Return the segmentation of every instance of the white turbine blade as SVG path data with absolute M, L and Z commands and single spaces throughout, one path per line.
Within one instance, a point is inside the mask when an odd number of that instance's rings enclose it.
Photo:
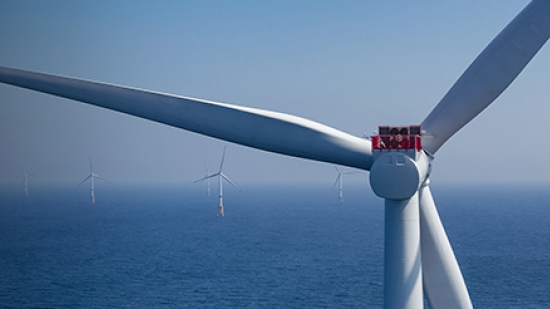
M 333 186 L 331 190 L 335 190 L 334 189 L 338 183 L 338 182 L 340 179 L 342 175 L 342 173 L 339 173 Z
M 205 171 L 205 179 L 202 179 L 204 180 L 206 179 L 207 181 L 208 191 L 209 193 L 209 186 L 210 186 L 209 182 L 209 178 L 207 178 L 206 177 L 208 177 L 209 173 L 208 175 L 208 169 L 206 163 L 204 163 Z
M 62 97 L 125 113 L 213 137 L 247 146 L 281 154 L 343 165 L 368 170 L 373 162 L 370 140 L 357 137 L 309 120 L 291 115 L 263 110 L 172 95 L 126 87 L 16 69 L 0 67 L 0 82 Z
M 359 171 L 349 171 L 343 172 L 336 166 L 334 166 L 336 170 L 339 174 L 346 175 L 353 174 L 362 173 Z
M 105 181 L 105 182 L 109 183 L 111 182 L 102 177 L 97 174 L 93 174 L 94 177 L 103 181 Z
M 91 156 L 89 156 L 90 166 L 90 173 L 93 174 L 93 166 Z
M 214 173 L 216 174 L 209 175 L 202 178 L 198 180 L 194 181 L 194 183 L 201 182 L 208 179 L 215 177 L 219 175 L 219 173 Z
M 549 38 L 550 34 L 550 1 L 544 0 L 533 0 L 523 11 L 519 13 L 497 37 L 488 45 L 463 74 L 422 123 L 421 127 L 426 137 L 422 142 L 424 149 L 433 154 L 454 134 L 486 108 L 490 104 L 509 86 Z
M 90 175 L 87 177 L 80 183 L 79 183 L 78 187 L 79 186 L 85 182 L 93 176 L 91 175 Z
M 237 187 L 237 185 L 230 180 L 225 174 L 221 173 L 220 172 L 221 177 L 231 184 L 234 188 L 236 188 L 239 192 L 243 192 Z
M 223 168 L 224 160 L 226 152 L 226 150 L 227 146 L 224 146 L 224 149 L 221 162 L 220 164 L 219 173 L 221 173 Z
M 426 184 L 420 191 L 420 220 L 421 242 L 421 249 L 424 289 L 425 296 L 429 303 L 430 309 L 459 309 L 472 308 L 472 304 L 461 272 L 453 251 L 441 222 L 429 188 Z

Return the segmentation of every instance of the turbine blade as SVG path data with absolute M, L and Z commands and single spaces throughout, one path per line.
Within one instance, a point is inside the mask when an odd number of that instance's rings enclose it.
M 96 174 L 93 174 L 95 178 L 99 179 L 108 183 L 109 183 L 111 182 L 102 177 Z
M 90 169 L 91 174 L 93 174 L 93 167 L 91 155 L 90 157 L 89 155 Z
M 231 142 L 280 154 L 343 165 L 368 170 L 373 162 L 370 140 L 357 137 L 318 123 L 302 118 L 286 114 L 251 108 L 184 97 L 120 86 L 22 70 L 0 67 L 0 82 L 62 97 L 121 112 Z
M 497 37 L 487 46 L 462 75 L 422 123 L 421 126 L 425 136 L 422 142 L 425 150 L 433 154 L 454 134 L 486 108 L 490 104 L 508 87 L 546 42 L 550 35 L 550 1 L 544 0 L 533 0 L 523 11 L 519 13 Z
M 420 214 L 422 265 L 423 270 L 424 290 L 430 308 L 435 309 L 447 308 L 454 309 L 472 308 L 472 304 L 461 272 L 453 251 L 441 222 L 429 188 L 426 184 L 420 191 Z
M 333 186 L 331 190 L 333 191 L 336 186 L 342 175 L 343 174 L 339 173 Z
M 224 146 L 224 149 L 221 162 L 219 172 L 221 173 L 223 168 L 224 160 L 226 152 L 226 150 L 227 146 Z
M 207 180 L 208 191 L 209 193 L 209 189 L 210 183 L 209 185 L 208 169 L 206 163 L 204 163 L 205 171 L 206 175 L 205 173 L 206 176 L 200 181 Z M 199 181 L 194 181 L 197 182 Z
M 239 192 L 243 192 L 237 187 L 237 185 L 230 180 L 225 174 L 221 173 L 220 172 L 221 177 L 231 184 L 234 188 L 236 188 Z
M 219 173 L 214 173 L 216 174 L 209 175 L 202 178 L 198 180 L 194 181 L 194 183 L 201 182 L 205 180 L 210 179 L 210 178 L 215 177 L 219 175 Z
M 87 177 L 80 183 L 79 183 L 78 187 L 79 186 L 85 182 L 93 176 L 91 175 L 90 175 Z

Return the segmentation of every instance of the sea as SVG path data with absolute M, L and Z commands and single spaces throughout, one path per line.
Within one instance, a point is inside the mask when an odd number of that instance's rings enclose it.
M 90 203 L 88 188 L 72 186 L 29 186 L 29 196 L 25 198 L 22 187 L 0 186 L 0 308 L 317 308 L 383 308 L 383 241 L 384 201 L 373 195 L 368 186 L 355 185 L 344 188 L 344 203 L 339 203 L 338 192 L 330 190 L 330 185 L 253 185 L 241 187 L 242 193 L 227 187 L 224 198 L 225 217 L 217 217 L 217 190 L 213 186 L 211 196 L 207 195 L 206 186 L 152 185 L 101 185 L 96 186 L 96 204 Z M 441 217 L 461 268 L 475 308 L 550 308 L 550 191 L 548 186 L 478 185 L 432 186 L 432 191 Z

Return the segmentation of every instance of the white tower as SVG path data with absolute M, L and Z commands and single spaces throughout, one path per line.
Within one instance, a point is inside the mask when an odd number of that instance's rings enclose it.
M 21 170 L 24 176 L 23 184 L 24 188 L 24 192 L 26 197 L 28 196 L 28 177 L 29 177 L 33 176 L 37 174 L 36 172 L 32 173 L 28 173 L 22 169 Z

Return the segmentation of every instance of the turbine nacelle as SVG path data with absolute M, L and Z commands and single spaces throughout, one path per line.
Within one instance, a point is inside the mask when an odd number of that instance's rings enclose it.
M 429 173 L 430 167 L 430 161 L 423 151 L 416 154 L 416 160 L 411 157 L 405 152 L 386 152 L 376 159 L 371 168 L 370 177 L 370 181 L 371 187 L 376 195 L 383 198 L 395 200 L 401 200 L 413 197 L 426 179 Z
M 421 138 L 421 129 L 419 125 L 412 125 L 410 126 L 379 126 L 379 135 L 372 136 L 373 154 L 374 162 L 371 167 L 370 180 L 371 187 L 377 196 L 395 200 L 400 200 L 412 197 L 418 190 L 423 183 L 429 173 L 430 167 L 430 162 L 426 154 L 422 151 Z

